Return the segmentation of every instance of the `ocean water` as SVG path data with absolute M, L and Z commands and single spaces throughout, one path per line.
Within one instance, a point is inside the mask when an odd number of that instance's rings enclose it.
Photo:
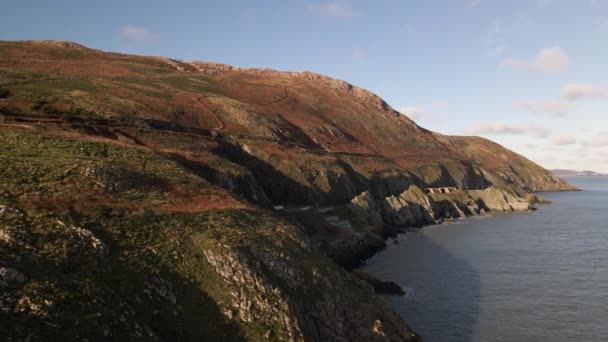
M 608 341 L 608 177 L 574 177 L 566 180 L 585 191 L 541 194 L 554 204 L 540 205 L 537 212 L 508 214 L 493 218 L 470 218 L 456 223 L 426 227 L 398 237 L 399 244 L 393 244 L 367 262 L 364 270 L 384 280 L 391 280 L 401 285 L 407 293 L 404 297 L 384 296 L 385 301 L 416 331 L 428 342 L 445 341 Z

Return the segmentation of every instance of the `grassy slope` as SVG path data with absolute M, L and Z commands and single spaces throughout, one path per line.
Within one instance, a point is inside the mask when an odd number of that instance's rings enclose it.
M 389 107 L 379 108 L 373 95 L 342 82 L 312 74 L 308 77 L 286 73 L 254 70 L 206 70 L 217 74 L 180 71 L 163 59 L 106 53 L 77 46 L 66 47 L 59 43 L 0 42 L 1 59 L 0 76 L 12 95 L 5 107 L 5 112 L 30 113 L 67 117 L 110 118 L 121 121 L 116 125 L 141 126 L 137 121 L 154 119 L 164 124 L 209 135 L 211 130 L 221 130 L 224 136 L 233 137 L 240 143 L 255 144 L 255 151 L 266 151 L 264 159 L 289 177 L 296 178 L 299 173 L 287 168 L 294 166 L 293 160 L 280 166 L 271 159 L 275 156 L 280 159 L 297 151 L 293 149 L 278 153 L 276 143 L 305 149 L 297 158 L 321 170 L 330 159 L 352 158 L 347 162 L 362 176 L 394 171 L 413 174 L 425 183 L 460 182 L 467 171 L 462 169 L 464 164 L 475 165 L 475 159 L 483 168 L 499 175 L 509 173 L 509 163 L 520 170 L 545 172 L 534 164 L 498 146 L 489 150 L 477 139 L 465 140 L 470 148 L 455 147 L 432 133 L 420 128 L 405 116 L 399 115 Z M 295 179 L 301 185 L 315 188 L 324 186 L 305 179 Z M 510 156 L 497 164 L 492 157 L 498 154 Z M 183 64 L 183 68 L 194 70 L 191 64 Z M 162 142 L 151 140 L 150 144 L 166 144 Z M 535 188 L 542 189 L 541 181 Z M 318 155 L 328 156 L 319 160 Z

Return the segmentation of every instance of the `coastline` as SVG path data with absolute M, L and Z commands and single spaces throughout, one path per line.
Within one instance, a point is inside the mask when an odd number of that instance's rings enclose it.
M 550 205 L 554 202 L 545 199 L 539 194 L 548 193 L 575 192 L 585 191 L 583 189 L 576 188 L 572 189 L 566 189 L 530 192 L 534 201 L 530 202 L 530 208 L 527 210 L 488 210 L 482 213 L 469 213 L 458 217 L 446 216 L 440 217 L 434 222 L 426 222 L 410 226 L 392 227 L 383 227 L 382 233 L 383 243 L 366 246 L 362 246 L 360 251 L 350 256 L 350 262 L 341 265 L 374 288 L 374 292 L 378 295 L 401 295 L 405 294 L 404 290 L 396 283 L 389 279 L 380 279 L 368 273 L 363 270 L 367 261 L 385 250 L 389 245 L 390 241 L 397 241 L 398 237 L 426 227 L 437 225 L 447 225 L 458 219 L 468 219 L 472 217 L 497 217 L 493 214 L 505 214 L 521 212 L 530 212 L 538 210 L 531 205 Z M 384 290 L 387 286 L 389 290 Z
M 582 322 L 586 322 L 585 315 L 594 313 L 594 303 L 603 292 L 603 287 L 598 287 L 605 275 L 597 276 L 593 261 L 606 256 L 597 237 L 607 235 L 601 223 L 606 215 L 597 209 L 606 207 L 607 183 L 603 182 L 601 188 L 591 188 L 573 181 L 580 191 L 557 191 L 536 193 L 551 200 L 552 205 L 538 205 L 538 213 L 521 213 L 516 215 L 496 213 L 497 219 L 473 217 L 451 226 L 435 226 L 400 237 L 400 245 L 391 246 L 367 261 L 362 270 L 380 279 L 393 281 L 402 286 L 407 294 L 404 298 L 383 293 L 379 296 L 408 323 L 423 338 L 436 341 L 505 339 L 510 340 L 548 340 L 558 331 L 570 340 L 576 340 L 575 336 L 587 336 L 582 340 L 595 340 L 588 336 L 602 336 L 604 330 L 596 318 L 590 329 L 580 326 L 573 329 L 563 325 L 568 316 L 554 311 L 555 306 L 574 307 Z M 499 317 L 504 317 L 503 327 L 518 327 L 509 331 L 499 331 L 494 328 Z M 554 298 L 561 291 L 572 294 L 563 298 Z M 590 253 L 581 254 L 579 248 L 584 245 Z M 447 323 L 445 317 L 455 317 Z M 584 293 L 576 292 L 581 289 L 587 289 Z

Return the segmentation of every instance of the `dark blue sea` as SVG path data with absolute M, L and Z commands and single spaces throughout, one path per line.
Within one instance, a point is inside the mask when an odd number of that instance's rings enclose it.
M 389 247 L 368 261 L 364 270 L 384 280 L 391 280 L 401 285 L 407 293 L 404 297 L 390 296 L 383 297 L 393 309 L 403 317 L 406 322 L 428 342 L 491 341 L 608 341 L 608 177 L 573 177 L 566 180 L 584 191 L 540 194 L 554 203 L 540 206 L 536 212 L 499 215 L 495 218 L 476 217 L 447 224 L 426 227 L 397 237 L 400 244 L 389 243 Z

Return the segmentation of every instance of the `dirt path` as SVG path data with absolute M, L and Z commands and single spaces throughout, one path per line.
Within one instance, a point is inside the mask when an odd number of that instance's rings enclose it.
M 225 124 L 217 114 L 216 111 L 218 110 L 214 110 L 202 101 L 202 99 L 206 96 L 201 96 L 196 99 L 196 100 L 198 104 L 199 104 L 207 110 L 213 116 L 217 123 L 216 127 L 210 130 L 221 131 L 225 128 Z

